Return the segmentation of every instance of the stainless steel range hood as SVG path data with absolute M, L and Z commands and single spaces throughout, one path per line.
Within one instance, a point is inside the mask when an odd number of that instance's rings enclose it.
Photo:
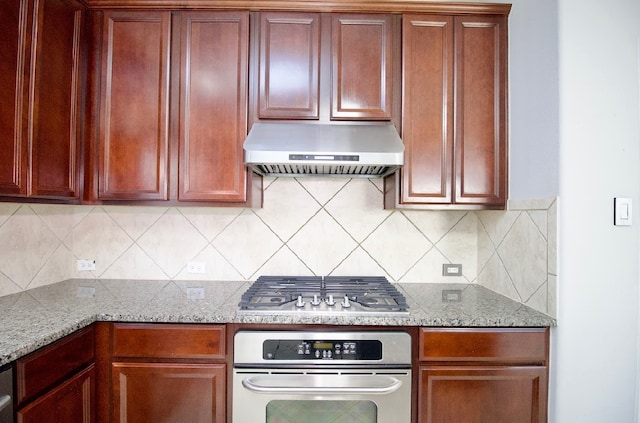
M 244 143 L 244 154 L 245 164 L 261 175 L 288 176 L 313 175 L 336 175 L 374 177 L 380 177 L 390 174 L 404 163 L 404 146 L 394 126 L 389 124 L 319 124 L 290 123 L 255 123 Z

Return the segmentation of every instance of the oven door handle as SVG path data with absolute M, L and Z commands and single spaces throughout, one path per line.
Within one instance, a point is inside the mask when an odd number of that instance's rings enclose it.
M 252 377 L 242 380 L 242 385 L 249 390 L 258 393 L 285 393 L 308 394 L 325 394 L 329 393 L 350 394 L 388 394 L 393 392 L 400 388 L 402 381 L 393 377 L 383 376 L 367 376 L 363 378 L 359 378 L 357 383 L 347 375 L 339 377 L 344 379 L 338 384 L 320 384 L 314 377 L 296 376 L 287 375 L 283 376 L 279 375 L 270 375 L 267 377 Z

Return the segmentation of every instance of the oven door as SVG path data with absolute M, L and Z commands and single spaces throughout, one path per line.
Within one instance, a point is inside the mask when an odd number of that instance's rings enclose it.
M 241 369 L 235 368 L 233 378 L 233 423 L 382 423 L 386 422 L 409 423 L 411 419 L 411 370 L 407 369 L 369 370 L 359 369 Z

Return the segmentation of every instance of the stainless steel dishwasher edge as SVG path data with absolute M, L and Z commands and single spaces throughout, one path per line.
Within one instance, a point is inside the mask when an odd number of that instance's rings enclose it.
M 14 423 L 13 408 L 13 379 L 12 370 L 10 367 L 0 372 L 0 423 Z

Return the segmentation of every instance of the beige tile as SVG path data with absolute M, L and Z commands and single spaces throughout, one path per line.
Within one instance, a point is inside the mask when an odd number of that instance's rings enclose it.
M 202 274 L 188 273 L 186 265 L 176 277 L 177 280 L 202 280 L 225 281 L 235 281 L 244 280 L 241 274 L 217 251 L 210 245 L 209 245 L 191 260 L 204 263 L 206 267 L 206 272 Z
M 274 253 L 279 250 L 283 243 L 256 215 L 252 210 L 245 210 L 217 237 L 212 242 L 213 247 L 246 279 L 255 273 L 257 269 L 263 266 Z
M 408 210 L 402 212 L 432 243 L 436 243 L 442 239 L 454 226 L 469 213 L 465 211 L 412 211 Z
M 23 291 L 23 288 L 16 284 L 10 279 L 5 276 L 0 272 L 0 297 L 7 295 L 18 293 Z
M 451 262 L 436 248 L 432 248 L 398 281 L 404 283 L 467 283 L 471 282 L 464 276 L 456 277 L 446 277 L 442 275 L 442 264 Z
M 392 213 L 392 211 L 382 209 L 382 195 L 377 188 L 365 179 L 353 179 L 325 205 L 325 209 L 329 214 L 335 218 L 338 222 L 356 241 L 360 242 L 366 238 L 370 233 Z
M 536 292 L 533 293 L 529 299 L 525 300 L 525 304 L 534 309 L 543 313 L 547 313 L 547 305 L 548 301 L 547 294 L 548 294 L 547 290 L 547 283 L 543 283 Z
M 74 277 L 75 264 L 75 260 L 72 253 L 65 244 L 60 244 L 56 250 L 47 261 L 30 284 L 28 288 L 33 288 L 47 285 L 69 279 Z
M 264 206 L 262 209 L 255 210 L 255 214 L 266 223 L 277 236 L 284 241 L 286 241 L 316 214 L 321 207 L 315 199 L 293 178 L 280 178 L 273 183 L 265 193 Z
M 478 250 L 477 238 L 478 228 L 478 217 L 473 213 L 468 213 L 435 245 L 450 262 L 462 264 L 462 273 L 469 281 L 473 281 L 477 278 L 478 258 L 477 254 Z
M 109 206 L 102 209 L 135 241 L 156 222 L 160 219 L 167 209 L 163 207 L 147 207 L 125 206 Z
M 394 281 L 379 264 L 372 259 L 361 247 L 358 247 L 342 262 L 331 272 L 331 276 L 360 276 L 364 275 L 369 276 L 383 276 L 392 281 Z
M 478 216 L 480 224 L 482 224 L 493 243 L 496 247 L 500 244 L 511 227 L 520 215 L 521 211 L 510 211 L 506 212 L 502 211 L 479 211 L 475 213 Z
M 357 243 L 336 222 L 326 211 L 322 210 L 310 220 L 308 224 L 295 234 L 287 244 L 294 254 L 302 260 L 311 270 L 315 275 L 325 275 L 330 273 L 337 266 L 357 247 Z
M 488 261 L 478 276 L 478 283 L 485 287 L 514 300 L 520 302 L 522 302 L 520 295 L 516 289 L 510 276 L 507 272 L 505 267 L 500 258 L 497 254 L 494 254 Z
M 548 210 L 547 223 L 548 221 L 548 234 L 547 238 L 548 244 L 548 256 L 547 258 L 548 262 L 547 266 L 549 274 L 558 275 L 558 269 L 557 265 L 558 261 L 558 229 L 557 225 L 558 219 L 558 202 L 555 200 Z
M 411 222 L 401 212 L 393 212 L 361 245 L 376 262 L 395 280 L 399 280 L 432 246 L 431 242 L 421 233 L 417 231 Z
M 100 278 L 107 279 L 167 279 L 168 275 L 137 245 L 135 244 L 128 249 L 110 266 L 102 273 L 100 274 Z
M 55 233 L 58 238 L 62 240 L 67 237 L 74 227 L 82 219 L 77 214 L 74 206 L 60 205 L 55 205 L 35 204 L 31 206 L 35 214 Z
M 0 226 L 4 224 L 20 207 L 20 205 L 19 204 L 11 203 L 6 203 L 0 202 Z
M 223 208 L 200 207 L 188 208 L 187 207 L 178 209 L 188 221 L 192 223 L 195 228 L 210 242 L 217 236 L 232 222 L 242 213 L 243 209 L 238 208 L 222 207 Z
M 60 239 L 39 219 L 28 205 L 24 205 L 14 212 L 11 216 L 0 228 L 0 271 L 13 282 L 22 288 L 26 288 L 61 243 Z
M 137 243 L 152 260 L 171 278 L 175 277 L 191 259 L 204 249 L 207 244 L 207 239 L 176 209 L 170 209 L 151 226 L 140 238 Z
M 281 275 L 290 276 L 288 275 L 312 276 L 313 272 L 285 245 L 276 252 L 267 262 L 248 278 L 248 280 L 255 280 L 258 276 L 265 275 L 272 275 L 276 276 Z
M 319 204 L 324 205 L 330 200 L 351 180 L 350 178 L 336 177 L 317 177 L 311 176 L 309 177 L 301 177 L 296 179 L 313 197 Z

